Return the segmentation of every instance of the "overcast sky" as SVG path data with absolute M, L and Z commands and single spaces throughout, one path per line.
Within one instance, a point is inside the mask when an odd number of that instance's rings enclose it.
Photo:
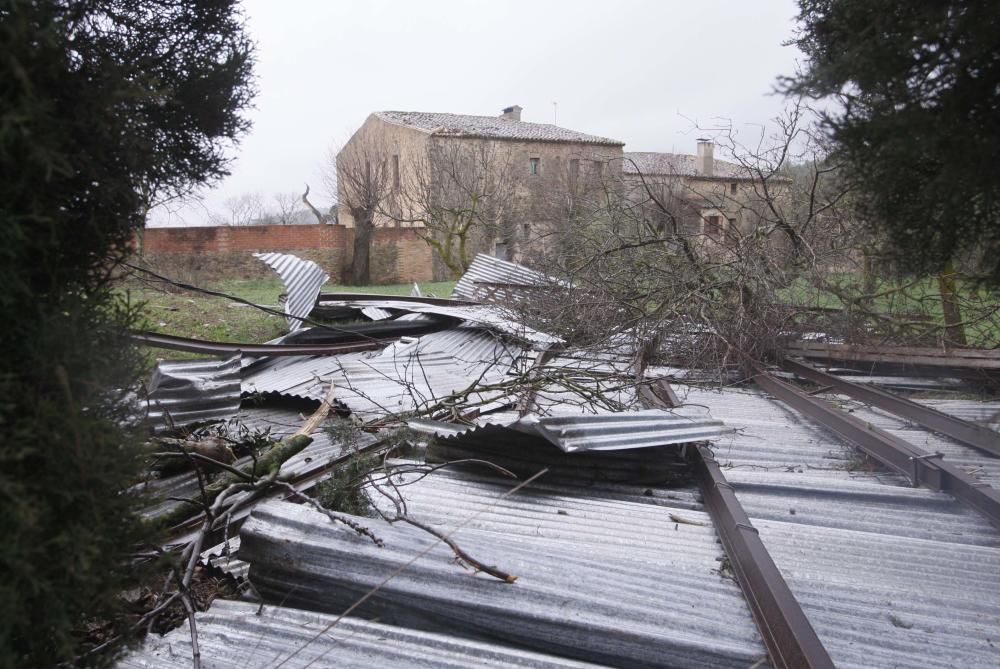
M 206 193 L 203 206 L 153 214 L 153 224 L 206 225 L 208 212 L 225 209 L 225 200 L 250 192 L 259 193 L 266 202 L 277 192 L 301 191 L 309 182 L 317 204 L 329 205 L 333 201 L 323 190 L 321 173 L 329 148 L 343 143 L 373 110 L 426 111 L 492 115 L 515 103 L 523 106 L 522 120 L 551 123 L 557 110 L 557 125 L 625 141 L 627 150 L 693 153 L 699 132 L 692 125 L 714 126 L 721 117 L 748 133 L 781 111 L 783 99 L 771 94 L 776 76 L 793 72 L 799 52 L 781 44 L 792 36 L 796 9 L 793 0 L 494 0 L 490 1 L 248 0 L 244 3 L 251 35 L 256 39 L 259 94 L 250 115 L 255 125 L 236 150 L 230 177 Z

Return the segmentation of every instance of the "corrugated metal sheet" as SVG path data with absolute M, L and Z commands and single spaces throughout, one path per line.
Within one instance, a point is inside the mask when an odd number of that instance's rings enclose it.
M 374 307 L 413 314 L 434 315 L 451 318 L 496 331 L 518 340 L 534 345 L 544 346 L 561 342 L 560 338 L 535 330 L 523 324 L 508 310 L 496 305 L 451 305 L 429 304 L 412 301 L 394 300 L 390 297 L 373 297 L 364 299 L 335 300 L 331 299 L 324 300 L 324 304 L 332 306 L 342 306 L 360 309 Z
M 922 403 L 950 415 L 1000 431 L 1000 402 L 992 401 L 986 402 L 963 400 L 917 400 Z
M 717 441 L 714 448 L 725 473 L 775 561 L 838 667 L 1000 667 L 1000 650 L 996 630 L 1000 628 L 1000 532 L 979 515 L 947 494 L 904 486 L 901 477 L 872 469 L 850 446 L 778 402 L 757 393 L 734 391 L 714 392 L 674 386 L 689 404 L 681 410 L 722 419 L 737 431 Z
M 248 372 L 243 382 L 249 392 L 274 393 L 318 400 L 324 395 L 328 382 L 337 384 L 336 400 L 365 419 L 432 407 L 442 398 L 475 386 L 486 386 L 500 382 L 508 375 L 523 353 L 522 349 L 479 329 L 459 328 L 449 331 L 401 341 L 379 352 L 284 360 Z M 486 408 L 509 403 L 504 390 L 476 390 L 465 403 Z
M 231 415 L 239 409 L 241 389 L 240 374 L 242 357 L 238 354 L 225 360 L 213 359 L 185 360 L 162 360 L 158 362 L 148 386 L 148 419 L 156 430 L 217 420 Z
M 285 311 L 288 316 L 289 330 L 293 331 L 302 327 L 302 318 L 306 318 L 315 306 L 321 287 L 329 278 L 325 271 L 312 261 L 304 260 L 290 254 L 272 253 L 255 253 L 254 255 L 278 273 L 286 287 L 287 297 L 285 304 Z
M 562 495 L 547 491 L 509 497 L 460 531 L 455 539 L 468 554 L 519 576 L 513 585 L 460 569 L 447 546 L 439 545 L 384 586 L 360 612 L 386 622 L 463 635 L 485 635 L 513 645 L 616 666 L 749 667 L 766 655 L 739 589 L 730 579 L 719 576 L 721 552 L 707 514 L 682 507 L 674 514 L 636 489 L 629 500 L 601 498 L 599 489 L 566 489 Z M 379 549 L 346 528 L 332 525 L 314 511 L 289 504 L 271 503 L 258 507 L 242 531 L 241 555 L 251 562 L 250 579 L 265 597 L 337 612 L 433 542 L 432 536 L 416 528 L 359 518 L 387 543 Z M 411 516 L 437 524 L 440 531 L 455 527 L 454 519 L 485 508 L 505 487 L 436 475 L 402 488 Z M 699 525 L 677 522 L 679 517 Z
M 946 390 L 960 391 L 968 387 L 968 383 L 962 379 L 941 377 L 920 377 L 859 375 L 855 372 L 850 374 L 842 373 L 846 370 L 839 370 L 827 369 L 830 373 L 835 373 L 853 383 L 864 384 L 871 384 L 884 387 L 891 390 L 930 391 L 937 391 Z
M 385 320 L 391 318 L 392 314 L 390 311 L 376 307 L 367 307 L 362 309 L 361 308 L 361 313 L 372 321 Z
M 242 589 L 247 590 L 248 578 L 249 564 L 238 557 L 240 542 L 239 536 L 235 536 L 202 552 L 200 558 L 201 565 L 210 566 L 230 576 Z
M 523 266 L 484 254 L 477 254 L 467 271 L 461 277 L 453 290 L 453 297 L 472 300 L 500 302 L 517 301 L 530 297 L 531 293 L 525 287 L 566 286 L 564 282 Z
M 453 424 L 416 420 L 409 423 L 415 429 L 423 429 L 447 438 L 464 438 L 474 440 L 489 433 L 490 440 L 505 439 L 516 440 L 519 433 L 541 437 L 566 453 L 585 451 L 608 451 L 643 448 L 716 439 L 729 431 L 721 421 L 673 414 L 662 410 L 644 411 L 543 417 L 528 415 L 508 424 L 466 428 Z
M 329 667 L 367 669 L 374 667 L 398 667 L 464 669 L 468 667 L 544 669 L 584 669 L 598 666 L 490 643 L 425 632 L 348 617 L 331 627 L 337 616 L 280 607 L 216 600 L 209 612 L 196 614 L 202 666 L 208 669 L 269 669 L 280 665 L 286 669 L 297 669 Z M 192 646 L 186 624 L 161 638 L 150 637 L 142 648 L 122 658 L 117 666 L 123 669 L 170 669 L 191 664 Z
M 867 406 L 843 397 L 840 401 L 843 406 L 850 407 L 854 415 L 903 439 L 928 452 L 938 452 L 943 454 L 946 460 L 961 467 L 978 479 L 1000 489 L 1000 459 L 992 457 L 959 442 L 932 432 L 880 409 Z M 988 416 L 988 407 L 981 407 L 980 417 Z

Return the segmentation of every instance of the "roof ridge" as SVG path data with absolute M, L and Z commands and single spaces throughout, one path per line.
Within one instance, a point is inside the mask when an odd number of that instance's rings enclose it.
M 446 112 L 411 112 L 386 110 L 372 113 L 384 121 L 443 136 L 458 136 L 531 141 L 539 141 L 624 146 L 624 142 L 614 139 L 582 132 L 552 124 L 509 119 L 498 116 L 492 116 Z

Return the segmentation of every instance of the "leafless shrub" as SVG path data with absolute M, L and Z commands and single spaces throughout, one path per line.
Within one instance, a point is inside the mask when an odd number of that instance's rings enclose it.
M 700 179 L 685 175 L 646 174 L 634 163 L 620 173 L 609 170 L 600 187 L 574 199 L 563 225 L 552 231 L 544 252 L 526 255 L 531 263 L 573 286 L 555 285 L 515 307 L 524 321 L 582 346 L 631 346 L 633 350 L 656 338 L 670 359 L 690 367 L 712 370 L 718 378 L 752 375 L 758 367 L 781 356 L 787 340 L 812 333 L 839 341 L 996 346 L 1000 300 L 963 282 L 958 272 L 932 277 L 902 277 L 879 263 L 881 242 L 852 208 L 850 176 L 827 154 L 820 135 L 813 130 L 811 109 L 797 103 L 772 125 L 747 141 L 730 126 L 715 130 L 715 140 L 730 160 L 728 178 Z M 567 202 L 562 192 L 551 200 Z

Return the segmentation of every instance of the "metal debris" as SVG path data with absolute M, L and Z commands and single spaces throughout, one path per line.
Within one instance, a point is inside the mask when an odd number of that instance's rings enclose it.
M 453 296 L 466 299 L 484 302 L 508 302 L 529 299 L 532 293 L 540 288 L 559 286 L 567 287 L 567 283 L 517 264 L 484 254 L 478 254 L 453 289 Z
M 272 253 L 255 253 L 254 255 L 278 273 L 286 287 L 287 297 L 285 304 L 285 311 L 288 317 L 289 330 L 293 331 L 302 327 L 302 319 L 307 318 L 316 304 L 321 288 L 329 279 L 325 271 L 312 261 L 304 260 L 290 254 Z
M 492 438 L 517 440 L 517 433 L 540 437 L 566 453 L 589 451 L 611 451 L 646 448 L 718 439 L 729 431 L 721 420 L 694 418 L 656 409 L 641 411 L 568 416 L 541 417 L 530 415 L 504 425 L 490 425 L 466 429 L 451 424 L 422 420 L 409 421 L 411 427 L 433 432 L 443 437 L 458 438 L 468 435 L 469 440 L 490 434 Z
M 720 551 L 711 528 L 687 526 L 679 533 L 665 511 L 653 503 L 608 501 L 579 490 L 563 499 L 511 496 L 497 513 L 483 512 L 485 526 L 463 529 L 456 538 L 466 552 L 494 565 L 515 567 L 521 578 L 512 586 L 456 567 L 451 550 L 441 543 L 381 587 L 356 615 L 377 617 L 385 624 L 413 626 L 451 635 L 496 639 L 510 646 L 616 666 L 747 667 L 764 654 L 736 585 L 711 574 Z M 266 600 L 338 613 L 436 541 L 433 536 L 412 526 L 358 518 L 386 543 L 382 549 L 313 510 L 285 503 L 259 505 L 241 531 L 241 557 L 251 562 L 250 579 Z M 496 487 L 466 485 L 464 496 L 448 505 L 407 501 L 411 514 L 434 523 L 434 512 L 447 513 L 450 507 L 465 517 L 496 497 Z M 557 514 L 566 504 L 591 509 L 590 514 Z M 423 487 L 422 482 L 403 487 L 408 491 Z
M 216 600 L 209 611 L 196 614 L 202 666 L 220 669 L 271 669 L 280 665 L 287 669 L 304 669 L 308 667 L 332 667 L 366 669 L 372 667 L 459 668 L 464 667 L 544 669 L 599 669 L 593 665 L 545 654 L 517 649 L 491 642 L 462 639 L 449 634 L 434 633 L 350 617 L 340 619 L 335 615 L 317 613 L 277 606 Z M 125 656 L 117 665 L 120 669 L 175 669 L 192 655 L 191 639 L 186 624 L 161 638 L 151 636 L 143 648 Z
M 860 385 L 822 371 L 804 363 L 785 358 L 782 365 L 786 370 L 861 401 L 917 423 L 930 430 L 943 434 L 982 451 L 1000 457 L 1000 434 L 986 427 L 957 418 L 878 388 Z
M 439 435 L 425 446 L 425 463 L 484 457 L 526 476 L 550 466 L 548 474 L 517 494 L 498 500 L 512 485 L 479 468 L 444 468 L 422 478 L 406 473 L 393 480 L 410 514 L 442 532 L 453 532 L 464 551 L 520 577 L 511 586 L 462 569 L 442 544 L 413 561 L 435 538 L 413 527 L 357 518 L 388 544 L 383 549 L 305 506 L 268 501 L 244 526 L 235 560 L 207 553 L 222 568 L 251 580 L 268 602 L 259 617 L 235 604 L 217 603 L 199 618 L 203 661 L 218 666 L 272 666 L 300 648 L 290 666 L 333 664 L 340 666 L 579 666 L 575 660 L 621 666 L 759 666 L 765 657 L 764 636 L 774 666 L 826 666 L 825 652 L 840 666 L 997 666 L 1000 656 L 993 634 L 1000 617 L 1000 532 L 950 495 L 989 500 L 999 468 L 972 450 L 870 407 L 854 406 L 855 421 L 828 420 L 822 428 L 761 393 L 676 386 L 679 408 L 633 412 L 641 403 L 630 379 L 633 357 L 627 344 L 607 356 L 565 350 L 547 333 L 525 331 L 499 306 L 429 298 L 337 295 L 322 298 L 333 308 L 393 318 L 331 335 L 336 341 L 364 339 L 374 331 L 394 333 L 382 350 L 344 352 L 326 356 L 261 357 L 240 369 L 240 359 L 175 363 L 189 385 L 158 395 L 193 417 L 201 409 L 197 394 L 183 389 L 227 378 L 234 388 L 312 399 L 333 379 L 344 410 L 376 424 L 415 410 L 456 421 L 412 419 L 409 426 Z M 524 299 L 541 283 L 536 273 L 486 258 L 461 289 L 477 299 Z M 344 444 L 327 433 L 286 465 L 298 490 L 310 486 L 349 457 Z M 123 666 L 175 666 L 191 653 L 185 628 L 152 640 Z M 327 635 L 316 634 L 335 617 L 290 609 L 295 605 L 338 613 L 403 566 L 358 613 L 379 618 L 377 625 L 346 618 Z M 907 476 L 890 473 L 859 457 L 839 432 L 854 427 L 851 438 L 866 441 L 876 434 L 880 453 Z M 998 406 L 965 402 L 934 405 L 968 420 L 995 424 Z M 899 435 L 932 453 L 885 451 Z M 650 368 L 648 377 L 692 378 L 690 370 Z M 608 407 L 587 403 L 595 388 L 614 396 Z M 166 495 L 193 480 L 150 483 Z M 906 486 L 912 475 L 942 492 Z M 533 379 L 528 396 L 511 379 Z M 374 494 L 373 505 L 391 513 L 390 502 Z M 978 468 L 974 479 L 946 463 Z M 328 335 L 304 329 L 303 342 Z M 694 478 L 709 482 L 700 495 Z
M 155 429 L 159 430 L 213 421 L 233 414 L 239 409 L 241 392 L 241 356 L 237 354 L 224 360 L 162 360 L 158 362 L 148 386 L 148 418 Z

